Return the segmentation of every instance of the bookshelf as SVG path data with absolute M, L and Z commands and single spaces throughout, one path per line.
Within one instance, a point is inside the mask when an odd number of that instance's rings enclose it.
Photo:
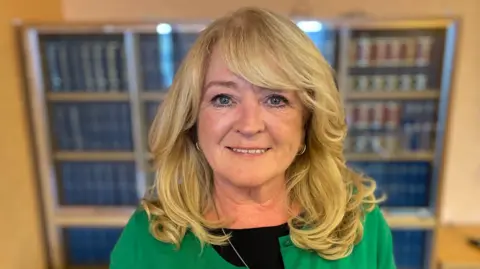
M 122 24 L 94 23 L 25 24 L 20 27 L 25 65 L 38 176 L 41 187 L 50 259 L 52 269 L 108 267 L 108 255 L 124 225 L 154 176 L 148 167 L 147 131 L 158 106 L 164 97 L 183 56 L 207 22 L 139 23 Z M 418 20 L 401 19 L 325 21 L 317 20 L 295 20 L 315 43 L 335 70 L 338 86 L 345 100 L 349 132 L 345 152 L 349 165 L 376 179 L 380 190 L 390 196 L 382 209 L 393 230 L 395 253 L 399 268 L 429 268 L 434 254 L 433 243 L 437 229 L 438 197 L 444 153 L 443 145 L 447 121 L 456 29 L 456 20 L 447 18 Z

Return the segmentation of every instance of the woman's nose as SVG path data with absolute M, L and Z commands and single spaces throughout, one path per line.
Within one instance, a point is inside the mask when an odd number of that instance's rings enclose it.
M 262 108 L 260 103 L 257 98 L 246 98 L 240 103 L 237 120 L 235 126 L 236 131 L 244 135 L 249 136 L 254 135 L 261 132 L 265 130 L 265 123 L 263 117 Z

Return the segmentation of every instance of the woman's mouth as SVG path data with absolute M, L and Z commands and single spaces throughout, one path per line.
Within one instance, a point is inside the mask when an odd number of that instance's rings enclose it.
M 226 147 L 230 150 L 236 153 L 254 155 L 260 155 L 266 153 L 271 148 L 244 148 L 230 147 Z

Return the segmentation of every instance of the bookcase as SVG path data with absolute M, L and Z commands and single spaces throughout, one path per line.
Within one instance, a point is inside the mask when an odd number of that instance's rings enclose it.
M 53 269 L 74 268 L 107 268 L 110 252 L 127 220 L 152 181 L 153 174 L 148 165 L 147 131 L 158 107 L 166 93 L 181 60 L 207 22 L 165 22 L 154 23 L 73 23 L 25 24 L 20 27 L 32 128 L 48 245 L 50 262 Z M 433 247 L 436 232 L 445 137 L 457 28 L 457 21 L 451 18 L 429 19 L 364 19 L 327 21 L 315 19 L 294 19 L 298 25 L 315 43 L 335 70 L 337 83 L 345 101 L 349 132 L 345 146 L 345 153 L 350 166 L 376 179 L 379 191 L 389 196 L 381 208 L 393 230 L 395 254 L 399 268 L 419 269 L 432 267 Z

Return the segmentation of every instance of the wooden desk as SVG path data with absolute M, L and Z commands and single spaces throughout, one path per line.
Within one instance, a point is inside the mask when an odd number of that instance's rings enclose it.
M 476 248 L 470 245 L 467 241 L 468 236 L 480 237 L 480 226 L 473 226 L 465 227 L 439 227 L 436 245 L 437 251 L 437 259 L 440 269 L 480 269 L 480 248 Z

